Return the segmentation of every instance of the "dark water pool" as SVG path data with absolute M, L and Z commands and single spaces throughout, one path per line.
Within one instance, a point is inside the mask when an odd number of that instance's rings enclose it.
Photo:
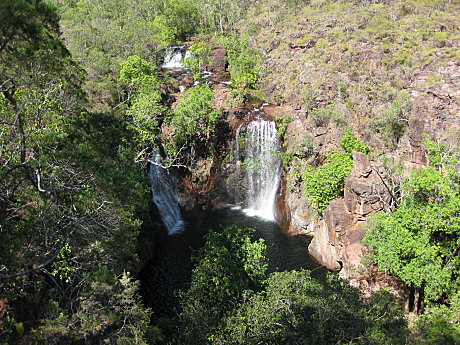
M 193 265 L 191 259 L 193 253 L 204 245 L 204 235 L 211 229 L 218 229 L 233 224 L 245 227 L 251 227 L 256 230 L 254 235 L 256 239 L 263 238 L 267 247 L 267 255 L 269 262 L 268 272 L 293 270 L 302 268 L 312 270 L 311 275 L 318 278 L 323 277 L 326 270 L 313 261 L 309 255 L 307 249 L 310 239 L 303 235 L 291 237 L 285 235 L 277 224 L 247 215 L 240 209 L 229 207 L 224 207 L 209 211 L 187 222 L 186 230 L 181 234 L 167 237 L 156 256 L 142 271 L 140 277 L 142 283 L 141 292 L 147 305 L 153 308 L 156 317 L 174 317 L 178 311 L 178 299 L 177 294 L 179 290 L 187 288 L 190 282 Z

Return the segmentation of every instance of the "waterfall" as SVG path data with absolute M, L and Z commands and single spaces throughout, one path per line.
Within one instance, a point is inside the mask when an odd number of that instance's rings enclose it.
M 152 199 L 159 211 L 162 220 L 167 230 L 169 235 L 180 233 L 184 227 L 184 222 L 183 222 L 178 204 L 178 198 L 174 179 L 168 171 L 160 166 L 154 164 L 150 164 L 149 174 L 151 185 L 152 195 Z M 158 152 L 154 152 L 152 156 L 152 162 L 162 164 L 162 158 Z
M 244 211 L 250 215 L 254 215 L 269 220 L 275 220 L 276 208 L 276 199 L 280 181 L 281 168 L 280 149 L 280 144 L 274 121 L 256 120 L 249 123 L 246 134 L 245 160 L 243 163 L 247 173 L 247 192 L 246 199 L 248 208 Z
M 182 61 L 182 52 L 184 47 L 182 46 L 172 46 L 174 47 L 170 47 L 168 52 L 167 53 L 163 64 L 162 67 L 166 69 L 179 69 L 183 68 Z M 186 55 L 186 57 L 188 52 L 187 50 Z

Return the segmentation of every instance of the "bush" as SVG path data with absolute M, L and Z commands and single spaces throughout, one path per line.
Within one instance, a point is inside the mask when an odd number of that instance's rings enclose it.
M 313 120 L 314 124 L 318 127 L 322 127 L 328 125 L 335 115 L 333 110 L 331 106 L 324 108 L 315 108 L 309 113 L 309 117 Z
M 265 282 L 267 265 L 265 258 L 266 247 L 262 239 L 252 242 L 251 240 L 253 229 L 247 228 L 242 228 L 232 225 L 218 231 L 212 231 L 207 234 L 205 247 L 201 251 L 198 258 L 198 263 L 192 274 L 192 282 L 190 288 L 182 294 L 182 300 L 181 304 L 183 311 L 180 316 L 180 331 L 177 336 L 179 344 L 206 344 L 210 335 L 214 333 L 221 319 L 230 312 L 239 303 L 245 291 L 250 290 L 257 291 L 261 289 Z
M 410 107 L 407 100 L 403 99 L 397 99 L 393 101 L 391 106 L 388 110 L 384 115 L 384 116 L 376 121 L 376 126 L 377 132 L 381 134 L 382 138 L 387 144 L 391 148 L 395 148 L 398 144 L 400 139 L 404 134 L 405 130 L 408 125 L 408 121 L 406 113 Z
M 345 178 L 349 175 L 353 168 L 353 161 L 349 154 L 345 152 L 333 152 L 325 156 L 326 164 L 315 169 L 311 166 L 307 167 L 303 175 L 304 190 L 312 207 L 321 212 L 329 205 L 331 201 L 340 197 L 343 195 L 343 191 Z
M 353 168 L 352 151 L 358 151 L 367 154 L 370 149 L 368 145 L 362 143 L 348 130 L 342 138 L 340 142 L 341 147 L 344 148 L 345 152 L 340 152 L 336 151 L 328 154 L 324 157 L 326 164 L 315 169 L 311 166 L 307 167 L 303 175 L 304 190 L 312 207 L 321 212 L 329 205 L 332 200 L 342 197 L 343 193 L 345 179 L 349 175 Z
M 194 80 L 198 80 L 201 78 L 201 74 L 204 64 L 209 63 L 210 49 L 203 40 L 192 45 L 190 48 L 191 56 L 187 57 L 183 59 L 183 63 L 184 67 L 192 73 L 194 77 Z
M 352 152 L 355 151 L 361 152 L 365 154 L 369 154 L 370 148 L 367 144 L 361 143 L 353 134 L 351 129 L 347 129 L 344 134 L 340 141 L 339 145 L 350 155 L 352 155 Z
M 301 143 L 296 146 L 293 155 L 299 158 L 306 159 L 310 158 L 311 157 L 316 153 L 314 144 L 314 140 L 312 136 L 308 134 L 305 134 Z
M 208 145 L 211 140 L 215 130 L 215 126 L 219 117 L 220 112 L 213 108 L 213 104 L 214 95 L 210 86 L 201 83 L 196 86 L 188 90 L 187 93 L 179 103 L 169 119 L 174 131 L 174 135 L 170 137 L 170 141 L 168 145 L 168 149 L 170 156 L 177 156 L 181 150 L 185 148 L 186 150 L 195 149 L 201 144 L 208 154 L 212 150 L 212 146 Z M 181 154 L 189 154 L 185 152 Z
M 258 86 L 259 79 L 262 75 L 264 71 L 263 58 L 261 54 L 259 54 L 251 48 L 248 36 L 231 36 L 221 40 L 228 53 L 228 60 L 232 84 L 232 88 L 241 90 L 250 89 L 256 89 Z

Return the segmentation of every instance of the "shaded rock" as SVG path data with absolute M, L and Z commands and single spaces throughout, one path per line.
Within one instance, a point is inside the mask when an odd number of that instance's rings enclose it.
M 378 173 L 378 168 L 376 164 L 371 162 L 367 156 L 360 152 L 353 152 L 354 169 L 345 181 L 344 196 L 348 211 L 353 215 L 355 223 L 359 221 L 364 221 L 367 215 L 373 212 L 377 212 L 383 210 L 385 206 L 390 200 L 390 196 Z
M 317 262 L 331 270 L 340 270 L 342 267 L 343 253 L 343 241 L 339 239 L 350 225 L 351 217 L 343 199 L 335 199 L 324 211 L 324 215 L 323 220 L 320 221 L 315 233 L 314 237 L 308 248 L 310 254 Z
M 365 233 L 365 222 L 368 215 L 374 212 L 382 211 L 390 200 L 390 196 L 380 177 L 379 172 L 380 167 L 366 156 L 359 152 L 353 152 L 354 168 L 345 181 L 345 187 L 344 198 L 333 200 L 323 212 L 323 218 L 315 228 L 314 237 L 308 248 L 311 255 L 321 264 L 332 270 L 341 269 L 341 277 L 347 278 L 356 273 L 360 265 L 364 250 L 361 241 Z

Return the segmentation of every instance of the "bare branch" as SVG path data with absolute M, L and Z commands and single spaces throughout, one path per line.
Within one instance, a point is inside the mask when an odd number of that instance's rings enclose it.
M 0 280 L 3 280 L 10 279 L 29 274 L 38 270 L 40 270 L 54 262 L 61 251 L 63 249 L 64 245 L 60 247 L 60 248 L 53 256 L 43 263 L 33 268 L 16 273 L 7 275 L 1 274 L 0 275 Z

